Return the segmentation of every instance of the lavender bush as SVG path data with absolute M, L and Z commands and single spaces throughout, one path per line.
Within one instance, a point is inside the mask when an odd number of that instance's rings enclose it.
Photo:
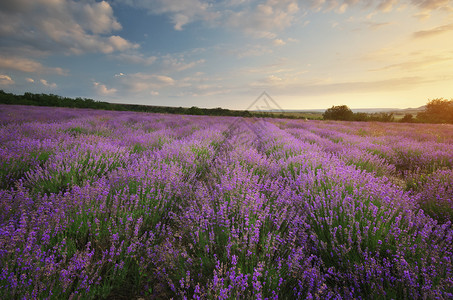
M 334 122 L 169 115 L 0 105 L 0 298 L 5 299 L 92 299 L 96 298 L 291 299 L 447 299 L 453 297 L 453 150 L 453 127 L 449 125 Z

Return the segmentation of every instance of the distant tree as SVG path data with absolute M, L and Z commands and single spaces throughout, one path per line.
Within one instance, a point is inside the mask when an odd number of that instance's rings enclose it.
M 369 119 L 370 121 L 387 122 L 393 122 L 394 120 L 394 118 L 393 113 L 374 113 L 376 114 L 372 114 Z
M 356 121 L 368 121 L 369 116 L 368 115 L 367 113 L 354 113 L 353 120 Z
M 193 106 L 189 108 L 186 113 L 192 115 L 202 115 L 203 113 L 202 109 L 198 108 L 200 107 Z
M 425 111 L 421 112 L 417 114 L 417 119 L 422 122 L 435 123 L 453 123 L 453 100 L 448 100 L 441 98 L 437 98 L 439 99 L 434 99 L 428 102 L 426 105 Z
M 345 105 L 340 105 L 342 106 L 333 106 L 325 111 L 323 114 L 323 119 L 328 120 L 345 120 L 345 121 L 349 120 L 353 120 L 354 116 L 354 114 L 349 107 Z
M 409 113 L 406 113 L 402 119 L 401 118 L 400 122 L 405 123 L 413 123 L 414 121 L 413 115 Z

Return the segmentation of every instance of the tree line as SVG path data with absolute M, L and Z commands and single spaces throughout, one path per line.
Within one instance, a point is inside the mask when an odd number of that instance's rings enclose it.
M 447 100 L 443 98 L 439 98 L 431 100 L 425 105 L 424 110 L 414 115 L 407 113 L 404 116 L 399 122 L 412 123 L 446 123 L 453 124 L 453 100 Z M 340 105 L 338 106 L 333 106 L 325 111 L 323 114 L 323 120 L 333 120 L 356 121 L 369 121 L 392 122 L 396 121 L 393 113 L 354 113 L 347 105 Z
M 0 90 L 0 103 L 5 104 L 44 106 L 66 107 L 73 108 L 85 108 L 109 110 L 177 114 L 200 115 L 225 116 L 252 117 L 283 118 L 298 119 L 297 115 L 283 114 L 278 114 L 267 112 L 255 112 L 236 110 L 231 110 L 218 107 L 210 109 L 193 106 L 189 108 L 185 107 L 149 106 L 150 105 L 127 104 L 110 103 L 86 98 L 72 98 L 51 94 L 36 94 L 27 92 L 22 95 L 17 95 Z M 415 116 L 411 114 L 407 114 L 399 121 L 410 123 L 448 123 L 453 124 L 453 100 L 448 100 L 441 98 L 430 100 L 425 106 L 424 111 L 420 112 Z M 355 113 L 346 105 L 333 106 L 325 111 L 322 116 L 324 120 L 365 121 L 394 122 L 395 118 L 393 113 Z
M 66 107 L 73 108 L 84 108 L 110 110 L 121 111 L 127 111 L 176 114 L 202 115 L 225 116 L 231 116 L 250 117 L 254 116 L 259 117 L 273 117 L 273 115 L 265 113 L 252 113 L 248 111 L 239 111 L 220 108 L 206 109 L 208 108 L 199 108 L 195 106 L 189 108 L 181 107 L 151 106 L 147 105 L 108 103 L 109 102 L 97 101 L 92 99 L 79 97 L 75 99 L 52 94 L 35 94 L 27 92 L 22 95 L 17 95 L 0 90 L 0 103 L 5 104 L 25 105 L 44 106 Z

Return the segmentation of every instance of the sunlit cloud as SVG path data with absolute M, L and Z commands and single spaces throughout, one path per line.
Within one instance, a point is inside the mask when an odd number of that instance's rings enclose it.
M 273 44 L 277 46 L 281 46 L 286 45 L 286 42 L 281 39 L 275 39 L 274 41 L 273 39 Z
M 228 54 L 235 56 L 240 59 L 250 57 L 257 57 L 273 53 L 272 49 L 264 45 L 254 44 L 251 44 L 247 45 L 239 45 L 239 46 L 232 49 L 227 50 Z
M 377 9 L 384 12 L 388 12 L 392 10 L 396 4 L 398 4 L 399 1 L 397 0 L 383 0 L 382 2 L 378 4 Z
M 46 87 L 49 88 L 53 89 L 57 88 L 57 84 L 55 83 L 51 83 L 44 79 L 40 79 L 41 84 Z
M 401 77 L 396 77 L 387 79 L 383 79 L 358 81 L 334 81 L 330 79 L 308 79 L 295 76 L 279 76 L 271 75 L 250 84 L 251 87 L 256 87 L 270 89 L 281 94 L 306 95 L 322 95 L 345 94 L 368 93 L 398 91 L 414 89 L 426 84 L 430 84 L 434 82 L 450 80 L 453 78 L 442 78 L 428 79 L 417 76 Z
M 67 75 L 68 71 L 61 68 L 56 67 L 58 68 L 46 67 L 40 63 L 31 59 L 18 57 L 10 57 L 0 56 L 0 69 L 6 69 L 19 71 L 29 73 L 52 73 L 60 75 Z
M 396 69 L 409 70 L 421 69 L 437 64 L 444 63 L 448 61 L 453 61 L 453 55 L 449 56 L 430 56 L 415 60 L 409 60 L 404 62 L 388 65 L 384 67 L 374 70 L 377 71 Z
M 80 54 L 91 52 L 111 53 L 117 51 L 122 51 L 139 47 L 139 45 L 131 42 L 117 35 L 111 35 L 112 31 L 119 31 L 122 27 L 114 16 L 112 6 L 105 1 L 98 2 L 84 1 L 80 2 L 71 0 L 60 1 L 36 0 L 34 1 L 18 1 L 15 5 L 5 4 L 10 1 L 3 1 L 0 5 L 0 17 L 2 21 L 0 27 L 0 35 L 4 39 L 8 39 L 10 46 L 24 46 L 49 53 L 60 52 L 67 54 Z
M 13 85 L 15 83 L 10 76 L 2 74 L 0 74 L 0 86 L 6 86 Z
M 118 78 L 120 85 L 125 87 L 129 91 L 133 93 L 140 93 L 146 91 L 150 92 L 153 91 L 157 91 L 162 88 L 175 85 L 176 81 L 171 77 L 164 75 L 151 74 L 141 73 L 133 73 L 135 74 L 124 75 Z
M 415 39 L 426 38 L 439 35 L 453 30 L 453 24 L 447 24 L 449 25 L 445 25 L 433 28 L 427 30 L 423 30 L 419 31 L 413 33 L 413 36 Z
M 103 96 L 107 96 L 115 94 L 117 91 L 117 89 L 113 88 L 107 88 L 107 86 L 98 82 L 95 82 L 93 83 L 96 93 L 99 95 Z
M 245 8 L 241 10 L 228 12 L 226 14 L 226 25 L 240 30 L 246 34 L 259 38 L 275 39 L 277 35 L 277 32 L 289 27 L 293 24 L 299 11 L 299 7 L 297 1 L 288 0 L 282 1 L 277 1 L 269 0 L 264 3 L 261 3 L 254 7 L 249 8 Z
M 140 65 L 144 65 L 148 66 L 154 63 L 158 58 L 155 56 L 146 56 L 140 53 L 122 53 L 112 56 L 112 58 L 118 61 L 120 61 L 128 63 Z
M 120 3 L 147 10 L 151 14 L 161 15 L 160 14 L 168 15 L 176 30 L 183 30 L 183 27 L 190 23 L 200 20 L 205 21 L 211 21 L 217 18 L 219 15 L 216 11 L 212 9 L 212 5 L 208 1 L 190 0 L 183 1 L 175 0 L 158 0 L 152 1 L 130 0 L 116 0 L 115 3 Z
M 182 57 L 176 57 L 169 55 L 162 57 L 162 68 L 167 72 L 180 72 L 185 70 L 190 69 L 198 65 L 205 63 L 205 59 L 202 59 L 195 61 L 186 62 L 184 58 Z
M 396 99 L 396 94 L 423 102 L 432 91 L 445 90 L 451 73 L 453 48 L 447 40 L 452 31 L 453 1 L 437 0 L 310 0 L 306 1 L 288 0 L 228 0 L 224 1 L 196 0 L 179 1 L 175 0 L 114 0 L 110 1 L 78 0 L 19 0 L 0 2 L 0 74 L 4 74 L 1 85 L 10 91 L 47 91 L 73 95 L 78 88 L 82 97 L 102 96 L 103 100 L 139 102 L 180 106 L 189 96 L 192 105 L 200 105 L 196 97 L 223 96 L 212 99 L 243 98 L 261 89 L 294 98 L 298 95 L 335 98 L 339 102 L 364 92 L 363 99 L 376 98 L 374 94 L 386 91 Z M 219 100 L 218 106 L 228 106 L 231 102 Z M 419 21 L 431 17 L 428 21 Z
M 373 30 L 377 30 L 383 27 L 388 26 L 393 24 L 395 23 L 389 22 L 378 22 L 368 21 L 363 23 L 370 29 Z
M 411 0 L 412 4 L 417 6 L 422 9 L 427 10 L 434 10 L 442 8 L 447 9 L 451 9 L 452 5 L 450 0 Z

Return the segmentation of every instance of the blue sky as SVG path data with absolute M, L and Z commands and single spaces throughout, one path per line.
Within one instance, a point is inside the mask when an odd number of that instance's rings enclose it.
M 85 97 L 112 102 L 175 106 L 223 107 L 233 109 L 245 109 L 265 90 L 284 109 L 313 109 L 345 104 L 353 108 L 388 107 L 403 108 L 421 106 L 434 97 L 453 98 L 453 0 L 311 0 L 307 1 L 285 0 L 275 1 L 230 0 L 220 1 L 190 0 L 183 1 L 167 0 L 116 0 L 112 1 L 70 0 L 7 0 L 0 3 L 0 89 L 16 93 L 30 92 L 55 94 L 73 97 Z

